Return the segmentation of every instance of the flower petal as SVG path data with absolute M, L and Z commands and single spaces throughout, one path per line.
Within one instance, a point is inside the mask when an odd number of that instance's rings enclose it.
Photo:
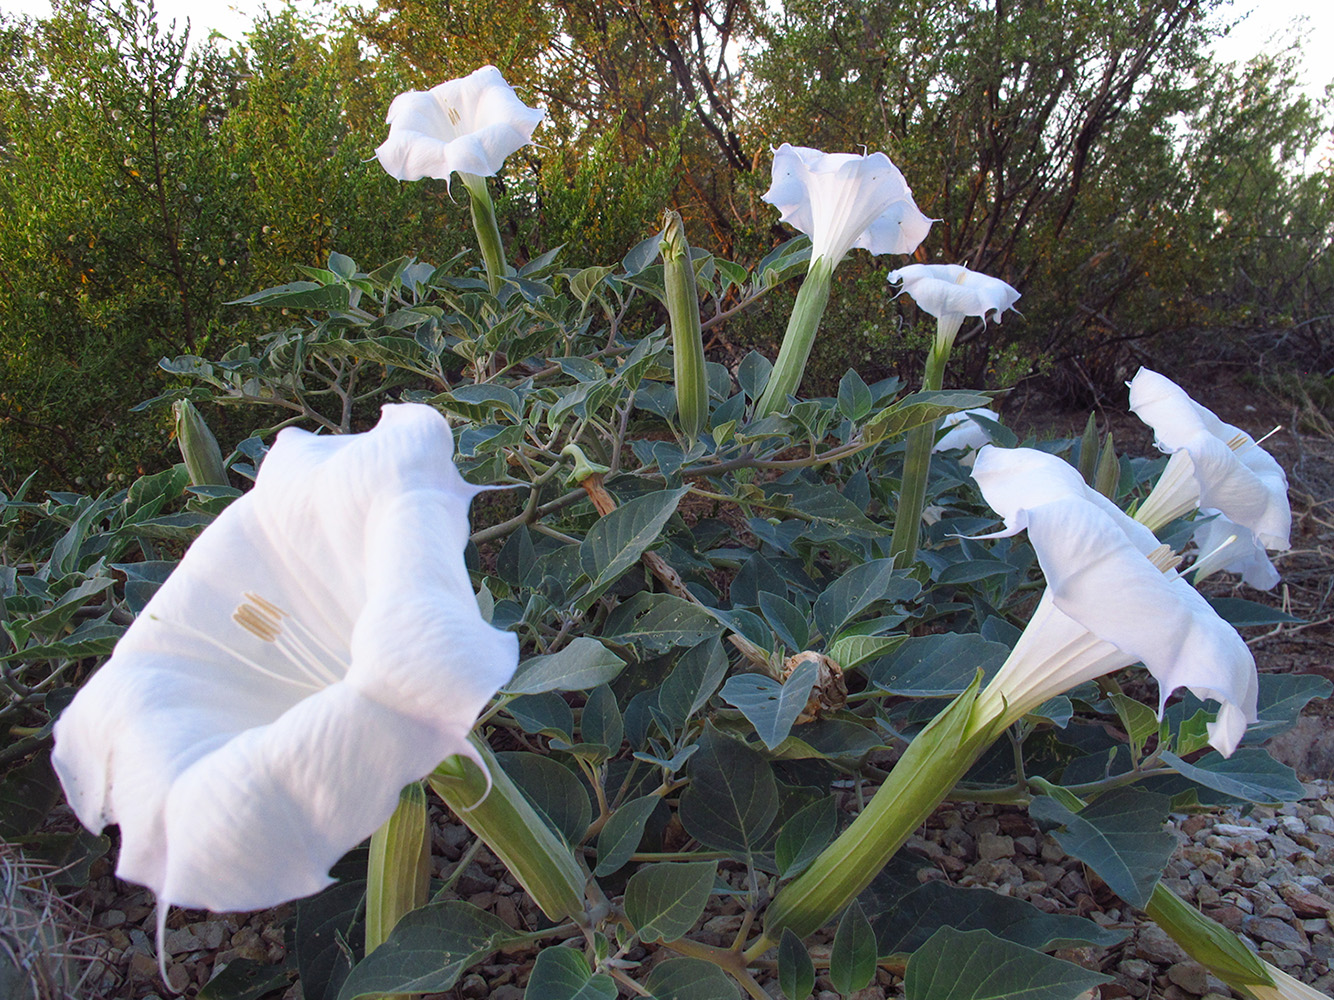
M 910 294 L 920 309 L 938 318 L 945 316 L 976 316 L 1001 322 L 1003 314 L 1020 298 L 1020 293 L 1005 282 L 958 265 L 912 264 L 888 273 L 888 281 L 903 284 L 899 292 Z
M 118 875 L 153 888 L 164 902 L 222 910 L 257 909 L 315 891 L 326 884 L 328 867 L 391 815 L 400 787 L 423 776 L 443 758 L 466 750 L 466 736 L 477 716 L 517 665 L 517 639 L 481 619 L 463 561 L 468 503 L 476 492 L 453 466 L 448 424 L 429 406 L 386 406 L 379 425 L 367 434 L 327 437 L 289 429 L 278 436 L 251 492 L 235 501 L 204 533 L 56 724 L 53 762 L 78 817 L 92 829 L 119 822 L 123 838 Z
M 1195 529 L 1193 540 L 1200 554 L 1191 569 L 1196 583 L 1215 572 L 1222 570 L 1240 575 L 1245 584 L 1260 590 L 1270 590 L 1279 583 L 1280 576 L 1263 546 L 1259 545 L 1251 532 L 1218 513 L 1210 520 L 1206 521 Z M 1201 513 L 1215 513 L 1206 510 Z
M 428 177 L 447 179 L 455 172 L 484 176 L 497 174 L 506 157 L 528 143 L 546 112 L 526 107 L 494 66 L 485 66 L 464 78 L 448 81 L 426 91 L 411 91 L 398 95 L 391 104 L 386 119 L 391 128 L 388 138 L 375 152 L 385 170 L 398 180 L 410 181 Z
M 812 238 L 812 261 L 822 258 L 834 267 L 854 245 L 877 253 L 911 253 L 925 237 L 932 221 L 918 211 L 903 175 L 882 152 L 864 155 L 831 153 L 785 143 L 774 152 L 772 183 L 762 199 L 780 208 L 780 218 Z
M 1195 402 L 1177 385 L 1162 375 L 1142 367 L 1130 383 L 1130 408 L 1153 429 L 1157 446 L 1167 453 L 1187 452 L 1192 459 L 1200 506 L 1215 509 L 1254 534 L 1259 543 L 1268 549 L 1285 550 L 1290 546 L 1291 513 L 1287 495 L 1287 478 L 1281 467 L 1248 433 L 1219 419 L 1213 412 Z
M 990 434 L 980 422 L 970 419 L 975 415 L 999 422 L 999 414 L 990 408 L 983 407 L 961 411 L 947 415 L 941 423 L 946 433 L 934 444 L 933 451 L 938 452 L 960 449 L 974 451 L 992 442 Z

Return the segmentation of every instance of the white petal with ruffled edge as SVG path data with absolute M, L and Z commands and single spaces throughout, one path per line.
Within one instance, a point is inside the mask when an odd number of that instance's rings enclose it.
M 448 81 L 426 91 L 410 91 L 398 95 L 391 103 L 386 120 L 390 127 L 389 137 L 375 152 L 385 171 L 400 181 L 413 181 L 428 177 L 447 180 L 453 172 L 489 177 L 498 173 L 506 157 L 530 142 L 532 133 L 546 113 L 523 104 L 495 66 L 485 66 L 464 78 Z
M 761 198 L 780 209 L 782 219 L 812 239 L 811 260 L 824 259 L 832 268 L 855 246 L 876 254 L 913 252 L 926 236 L 932 221 L 921 213 L 901 172 L 883 153 L 859 154 L 829 153 L 785 143 L 775 151 L 771 186 Z
M 908 293 L 922 310 L 938 318 L 949 316 L 976 316 L 1001 322 L 1005 311 L 1012 308 L 1021 294 L 1005 282 L 959 265 L 912 264 L 888 273 L 888 281 L 902 284 L 899 293 Z
M 1258 686 L 1253 657 L 1239 635 L 1213 611 L 1204 598 L 1171 569 L 1164 572 L 1147 557 L 1161 548 L 1152 534 L 1086 485 L 1076 470 L 1057 457 L 1030 449 L 1002 449 L 990 446 L 980 451 L 973 473 L 988 503 L 1003 517 L 1007 528 L 997 535 L 1011 535 L 1026 529 L 1046 578 L 1051 606 L 1098 640 L 1120 651 L 1122 658 L 1096 649 L 1079 652 L 1091 664 L 1099 660 L 1110 669 L 1141 661 L 1160 683 L 1160 714 L 1170 694 L 1181 686 L 1220 703 L 1217 720 L 1209 726 L 1210 743 L 1226 755 L 1234 751 L 1249 721 L 1255 721 Z M 1087 680 L 1100 674 L 1070 668 L 1070 631 L 1040 627 L 1036 616 L 1017 648 L 982 697 L 992 700 L 1003 697 L 1018 709 L 1027 710 L 1066 687 L 1048 681 Z
M 475 492 L 453 465 L 449 425 L 429 406 L 386 406 L 378 426 L 366 434 L 326 438 L 291 429 L 280 433 L 251 492 L 235 501 L 202 535 L 56 724 L 53 762 L 76 814 L 92 830 L 119 823 L 122 842 L 118 876 L 151 887 L 165 903 L 227 911 L 266 907 L 316 891 L 328 882 L 328 867 L 388 819 L 402 786 L 421 777 L 448 755 L 467 752 L 466 737 L 476 717 L 517 666 L 517 637 L 494 629 L 481 618 L 463 561 L 468 505 Z M 232 617 L 238 607 L 249 606 L 255 627 L 245 628 Z
M 1222 420 L 1195 401 L 1169 378 L 1142 367 L 1130 383 L 1130 409 L 1153 429 L 1157 446 L 1167 454 L 1188 453 L 1191 459 L 1199 507 L 1219 510 L 1230 520 L 1252 532 L 1258 544 L 1270 550 L 1286 550 L 1290 544 L 1291 513 L 1287 493 L 1287 478 L 1282 468 L 1248 433 Z
M 935 453 L 953 450 L 966 450 L 970 453 L 964 456 L 964 465 L 971 465 L 976 455 L 971 453 L 992 442 L 991 434 L 977 421 L 970 418 L 974 415 L 999 422 L 999 414 L 992 409 L 983 407 L 971 409 L 950 414 L 943 418 L 941 426 L 945 432 L 932 448 Z

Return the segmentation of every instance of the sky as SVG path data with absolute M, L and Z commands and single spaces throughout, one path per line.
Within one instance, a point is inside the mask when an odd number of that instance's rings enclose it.
M 1227 60 L 1245 60 L 1261 51 L 1281 46 L 1281 38 L 1290 37 L 1289 27 L 1294 18 L 1307 16 L 1306 73 L 1305 88 L 1313 97 L 1323 96 L 1325 86 L 1334 79 L 1334 4 L 1327 0 L 1233 0 L 1229 17 L 1246 17 L 1217 47 L 1218 55 Z M 264 0 L 157 0 L 156 6 L 162 21 L 190 19 L 194 37 L 205 39 L 212 30 L 234 41 L 240 41 L 253 19 L 265 6 Z M 44 16 L 50 13 L 50 0 L 0 0 L 0 13 Z M 332 8 L 335 0 L 297 0 L 297 7 L 307 11 Z

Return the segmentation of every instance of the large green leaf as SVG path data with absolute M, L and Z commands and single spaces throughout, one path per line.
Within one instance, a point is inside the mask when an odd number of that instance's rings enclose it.
M 624 902 L 625 913 L 642 940 L 670 942 L 677 940 L 689 932 L 703 912 L 713 886 L 717 864 L 713 861 L 695 862 L 665 862 L 642 867 L 631 876 L 626 886 Z
M 910 600 L 920 592 L 921 586 L 904 571 L 895 571 L 893 560 L 881 559 L 857 565 L 845 573 L 824 590 L 814 603 L 813 616 L 817 626 L 826 639 L 832 639 L 842 626 L 880 601 L 900 602 Z
M 999 938 L 985 930 L 962 932 L 945 927 L 938 930 L 908 961 L 904 984 L 906 1000 L 1071 1000 L 1111 978 Z
M 1277 761 L 1263 749 L 1243 747 L 1226 758 L 1214 750 L 1191 764 L 1169 752 L 1162 752 L 1162 759 L 1181 775 L 1194 782 L 1227 795 L 1262 804 L 1272 804 L 1299 800 L 1305 793 L 1304 787 L 1291 768 Z
M 835 989 L 845 997 L 867 986 L 874 977 L 877 964 L 877 953 L 875 936 L 859 903 L 855 899 L 845 910 L 838 924 L 830 954 L 829 978 Z
M 739 988 L 731 978 L 715 963 L 699 959 L 681 957 L 668 959 L 655 965 L 644 984 L 655 1000 L 740 1000 Z
M 593 973 L 584 955 L 579 951 L 566 947 L 549 947 L 540 951 L 530 973 L 524 996 L 526 1000 L 616 1000 L 618 989 L 614 980 L 604 973 Z
M 1108 930 L 1089 920 L 1071 915 L 1045 913 L 1026 901 L 982 888 L 960 888 L 939 880 L 917 885 L 915 877 L 907 888 L 895 879 L 899 873 L 888 871 L 875 879 L 860 898 L 870 914 L 880 956 L 916 951 L 942 926 L 962 931 L 984 929 L 1017 944 L 1041 950 L 1088 944 L 1106 948 L 1124 939 L 1124 933 Z
M 495 754 L 507 773 L 552 828 L 571 844 L 577 844 L 582 840 L 591 820 L 591 804 L 585 786 L 573 772 L 551 758 L 533 752 L 521 751 Z
M 647 653 L 661 653 L 675 646 L 694 646 L 722 632 L 722 624 L 705 609 L 672 595 L 640 592 L 629 601 L 617 606 L 608 617 L 603 632 L 605 638 L 618 644 L 639 646 Z
M 954 390 L 939 391 L 923 391 L 909 395 L 888 406 L 868 421 L 861 432 L 864 441 L 873 442 L 899 436 L 914 428 L 932 423 L 951 413 L 963 410 L 990 406 L 993 401 L 989 396 Z
M 1329 697 L 1332 683 L 1326 678 L 1311 674 L 1263 673 L 1259 675 L 1258 720 L 1247 728 L 1244 741 L 1250 744 L 1258 744 L 1292 728 L 1306 705 L 1312 700 Z
M 581 635 L 554 654 L 534 656 L 523 661 L 504 691 L 511 694 L 529 695 L 552 691 L 573 691 L 596 687 L 615 678 L 625 666 L 624 661 L 593 638 Z
M 364 908 L 365 882 L 359 880 L 335 884 L 317 895 L 298 902 L 295 932 L 298 972 L 305 1000 L 335 1000 L 362 950 L 364 935 Z
M 440 992 L 451 988 L 466 969 L 496 950 L 505 941 L 517 933 L 497 917 L 468 903 L 452 900 L 428 905 L 405 915 L 394 928 L 388 939 L 352 969 L 338 994 L 338 1000 L 367 1000 L 380 994 Z
M 597 863 L 593 873 L 600 877 L 619 870 L 635 852 L 642 838 L 647 820 L 662 800 L 658 795 L 645 795 L 624 803 L 617 807 L 599 833 L 597 844 Z
M 580 547 L 580 562 L 585 573 L 591 581 L 589 595 L 600 593 L 636 562 L 656 539 L 689 488 L 681 488 L 656 492 L 638 497 L 624 504 L 598 520 L 590 530 Z
M 671 673 L 662 684 L 658 696 L 658 708 L 665 718 L 679 728 L 692 715 L 705 705 L 721 683 L 728 669 L 728 660 L 720 641 L 716 637 L 696 645 L 681 655 Z
M 837 827 L 837 811 L 835 797 L 827 796 L 805 805 L 782 825 L 775 842 L 775 862 L 781 875 L 786 878 L 794 877 L 807 867 L 832 839 Z
M 1059 823 L 1064 829 L 1053 834 L 1063 849 L 1089 866 L 1120 896 L 1137 907 L 1144 908 L 1177 844 L 1174 836 L 1162 828 L 1170 806 L 1170 797 L 1134 788 L 1122 788 L 1106 794 L 1076 814 L 1054 797 L 1037 796 L 1030 805 L 1030 815 L 1045 826 Z
M 819 662 L 813 658 L 799 663 L 788 678 L 782 683 L 767 675 L 756 673 L 736 675 L 728 679 L 721 691 L 722 699 L 740 710 L 751 723 L 767 747 L 772 750 L 779 746 L 787 737 L 794 723 L 808 702 L 819 673 Z
M 877 661 L 866 670 L 872 685 L 892 694 L 915 697 L 954 697 L 972 682 L 979 668 L 984 671 L 984 681 L 994 675 L 1009 654 L 1009 648 L 1000 643 L 991 642 L 974 633 L 944 633 L 911 638 L 902 643 L 889 655 Z
M 807 1000 L 815 985 L 815 968 L 807 948 L 800 938 L 789 928 L 784 928 L 779 944 L 778 957 L 778 976 L 780 989 L 787 1000 Z
M 769 763 L 756 751 L 738 741 L 725 736 L 709 725 L 699 741 L 699 749 L 690 760 L 691 784 L 682 795 L 679 816 L 687 832 L 708 847 L 749 855 L 757 852 L 777 813 L 779 805 L 777 783 Z

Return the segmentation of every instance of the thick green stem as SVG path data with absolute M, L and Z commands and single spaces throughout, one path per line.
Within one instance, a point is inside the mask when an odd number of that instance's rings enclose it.
M 672 338 L 678 419 L 683 432 L 692 446 L 704 429 L 708 416 L 708 388 L 703 347 L 696 277 L 680 213 L 668 211 L 666 215 L 666 224 L 660 246 L 664 269 L 664 284 Z
M 820 258 L 813 260 L 797 296 L 777 359 L 765 389 L 756 405 L 756 417 L 763 417 L 782 409 L 788 395 L 796 392 L 800 385 L 819 325 L 829 297 L 833 267 Z
M 469 194 L 471 215 L 487 275 L 488 284 L 493 295 L 500 289 L 501 279 L 507 272 L 502 238 L 499 231 L 493 203 L 484 177 L 460 173 L 460 177 Z
M 574 919 L 582 922 L 585 912 L 584 899 L 585 875 L 566 843 L 547 825 L 502 768 L 483 740 L 474 735 L 469 740 L 487 772 L 482 771 L 475 762 L 458 755 L 443 762 L 426 780 L 465 825 L 479 837 L 516 878 L 550 920 Z M 489 790 L 486 773 L 490 775 Z
M 932 452 L 938 427 L 938 421 L 910 430 L 906 439 L 904 469 L 890 550 L 897 568 L 910 567 L 915 560 L 919 538 Z M 927 357 L 922 382 L 923 392 L 943 389 L 944 373 L 953 342 L 963 318 L 955 315 L 947 315 L 937 320 L 937 334 Z
M 799 877 L 779 890 L 765 915 L 764 934 L 746 950 L 747 960 L 755 959 L 780 938 L 785 927 L 804 938 L 828 922 L 867 885 L 945 797 L 991 741 L 995 731 L 989 723 L 977 724 L 973 711 L 980 687 L 980 677 L 915 737 L 886 780 L 855 820 Z
M 366 907 L 365 942 L 367 954 L 386 940 L 393 928 L 403 916 L 426 904 L 429 885 L 429 835 L 425 791 L 418 781 L 402 789 L 398 806 L 392 816 L 371 838 L 369 851 Z

